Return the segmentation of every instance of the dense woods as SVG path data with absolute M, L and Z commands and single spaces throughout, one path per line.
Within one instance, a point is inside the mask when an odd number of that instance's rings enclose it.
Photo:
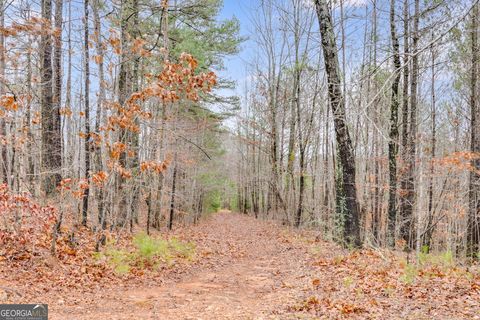
M 87 292 L 94 304 L 105 286 L 113 288 L 105 301 L 120 309 L 129 304 L 170 315 L 170 309 L 156 304 L 160 300 L 176 306 L 176 299 L 201 289 L 200 307 L 204 315 L 223 315 L 213 319 L 242 319 L 238 315 L 226 316 L 237 302 L 254 316 L 267 292 L 272 292 L 269 314 L 297 312 L 338 319 L 359 314 L 385 319 L 391 314 L 440 317 L 471 316 L 479 307 L 480 213 L 480 1 L 476 0 L 157 0 L 12 0 L 0 0 L 0 298 L 11 302 L 18 293 L 13 284 L 26 288 L 38 277 L 46 282 L 21 299 L 45 297 L 58 313 L 61 305 L 76 306 L 75 294 Z M 169 279 L 174 283 L 195 269 L 197 277 L 181 286 L 153 294 L 138 302 L 116 300 L 118 287 L 144 280 L 132 296 L 124 289 L 120 299 L 141 294 Z M 174 312 L 168 319 L 191 319 L 198 300 L 183 314 Z M 215 298 L 208 291 L 221 291 L 227 301 Z M 451 296 L 456 298 L 454 308 L 445 307 Z M 106 317 L 92 314 L 91 319 Z
M 27 192 L 47 203 L 51 198 L 61 206 L 61 219 L 99 229 L 133 226 L 141 219 L 145 229 L 173 226 L 175 219 L 192 222 L 204 213 L 223 206 L 279 219 L 296 226 L 305 225 L 319 229 L 325 238 L 332 238 L 349 245 L 399 246 L 411 249 L 425 247 L 453 251 L 459 255 L 475 255 L 479 247 L 477 129 L 478 10 L 476 2 L 373 1 L 370 5 L 352 1 L 261 1 L 252 15 L 254 29 L 250 40 L 257 45 L 243 88 L 244 97 L 241 101 L 214 88 L 230 88 L 234 83 L 216 76 L 226 56 L 237 53 L 242 42 L 238 20 L 215 21 L 222 4 L 216 0 L 150 3 L 135 0 L 119 2 L 86 1 L 81 5 L 71 2 L 55 1 L 3 3 L 2 10 L 2 145 L 2 179 L 13 192 Z M 225 125 L 221 122 L 234 115 L 235 122 Z
M 337 240 L 348 246 L 368 245 L 396 247 L 409 250 L 449 250 L 460 256 L 474 256 L 478 249 L 478 210 L 476 206 L 477 170 L 476 128 L 478 56 L 478 6 L 476 2 L 462 1 L 314 1 L 310 5 L 301 0 L 277 1 L 261 1 L 254 17 L 255 31 L 253 38 L 258 45 L 254 62 L 250 67 L 250 77 L 245 90 L 245 103 L 237 125 L 237 135 L 241 136 L 238 196 L 241 210 L 283 219 L 289 224 L 309 226 L 321 231 L 324 237 Z
M 248 41 L 257 44 L 245 83 L 237 83 L 244 92 L 242 100 L 215 89 L 232 88 L 233 82 L 214 75 L 224 68 L 223 58 L 238 52 L 242 42 L 238 19 L 216 21 L 222 2 L 205 0 L 170 3 L 84 1 L 82 5 L 71 2 L 55 1 L 2 3 L 2 75 L 2 179 L 12 192 L 28 192 L 47 204 L 51 198 L 61 206 L 61 219 L 98 229 L 129 226 L 131 230 L 141 219 L 146 231 L 167 224 L 170 229 L 177 218 L 185 222 L 196 221 L 203 213 L 224 206 L 259 216 L 272 216 L 294 226 L 306 225 L 320 230 L 323 236 L 357 247 L 363 243 L 420 250 L 423 246 L 473 256 L 479 247 L 477 135 L 478 10 L 476 2 L 374 1 L 370 4 L 352 1 L 261 1 L 252 15 L 253 31 Z
M 105 2 L 91 0 L 81 4 L 71 1 L 42 1 L 40 5 L 31 1 L 3 2 L 2 9 L 2 75 L 2 180 L 11 192 L 30 194 L 41 203 L 54 205 L 58 209 L 57 230 L 64 221 L 72 226 L 81 225 L 97 230 L 133 227 L 142 219 L 143 229 L 168 225 L 171 230 L 174 221 L 193 222 L 204 212 L 213 212 L 221 206 L 220 197 L 230 186 L 221 163 L 224 147 L 221 142 L 228 134 L 221 122 L 235 107 L 235 98 L 214 93 L 213 87 L 229 88 L 233 84 L 216 76 L 215 72 L 223 68 L 223 57 L 237 53 L 240 43 L 238 19 L 215 21 L 221 7 L 221 1 L 149 2 L 133 1 Z M 224 105 L 217 111 L 211 111 L 215 104 Z

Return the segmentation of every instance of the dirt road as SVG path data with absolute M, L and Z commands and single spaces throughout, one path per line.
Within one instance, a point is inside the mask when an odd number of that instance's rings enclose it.
M 287 306 L 295 302 L 301 294 L 298 289 L 310 281 L 305 267 L 308 253 L 304 246 L 296 245 L 290 240 L 291 236 L 286 230 L 272 224 L 235 214 L 224 212 L 215 215 L 200 226 L 206 241 L 212 241 L 227 250 L 232 254 L 221 255 L 210 264 L 205 265 L 182 279 L 158 286 L 153 285 L 129 289 L 108 290 L 99 296 L 88 305 L 82 304 L 75 306 L 54 306 L 51 311 L 51 319 L 209 319 L 278 319 L 285 311 Z

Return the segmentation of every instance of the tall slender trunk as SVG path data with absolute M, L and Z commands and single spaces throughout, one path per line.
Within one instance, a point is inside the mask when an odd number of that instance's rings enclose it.
M 403 214 L 402 216 L 403 222 L 401 229 L 401 234 L 406 243 L 406 246 L 410 249 L 414 249 L 416 245 L 416 229 L 414 213 L 415 200 L 415 181 L 416 159 L 416 146 L 417 124 L 417 104 L 418 98 L 417 94 L 418 88 L 418 81 L 419 65 L 418 61 L 419 23 L 420 13 L 419 4 L 419 0 L 415 0 L 415 8 L 413 24 L 412 39 L 412 47 L 413 51 L 412 56 L 412 64 L 410 105 L 410 123 L 407 147 L 407 170 L 405 196 L 405 204 Z
M 128 59 L 127 58 L 127 41 L 128 43 L 127 26 L 128 22 L 127 17 L 128 12 L 126 6 L 128 3 L 121 2 L 121 47 L 120 66 L 118 78 L 118 102 L 120 106 L 125 107 L 124 105 L 128 95 L 127 82 Z M 126 179 L 122 174 L 118 174 L 117 177 L 118 181 L 117 192 L 117 196 L 120 197 L 118 210 L 119 214 L 117 218 L 117 224 L 123 226 L 127 221 L 127 195 L 125 191 Z M 119 163 L 122 168 L 127 169 L 127 151 L 122 151 L 119 156 Z M 127 141 L 128 131 L 122 128 L 119 133 L 119 141 L 125 144 Z
M 328 80 L 328 90 L 334 121 L 336 135 L 342 172 L 343 186 L 345 197 L 346 216 L 344 222 L 344 237 L 347 244 L 353 246 L 357 247 L 361 246 L 359 223 L 359 207 L 357 199 L 357 194 L 355 174 L 355 161 L 353 148 L 346 120 L 345 102 L 340 79 L 337 49 L 331 15 L 326 0 L 315 0 L 316 10 L 320 26 L 320 31 L 322 39 L 322 45 L 325 64 Z
M 292 116 L 298 123 L 298 140 L 300 157 L 299 162 L 300 167 L 299 190 L 299 200 L 295 217 L 295 226 L 299 226 L 301 222 L 303 207 L 303 203 L 305 184 L 304 170 L 305 168 L 305 159 L 301 124 L 301 109 L 300 111 L 301 103 L 300 99 L 301 87 L 301 79 L 302 65 L 300 54 L 300 40 L 301 34 L 300 25 L 300 13 L 301 5 L 295 1 L 293 1 L 294 19 L 294 47 L 295 53 L 293 81 L 294 81 L 292 96 L 293 94 L 293 101 L 291 110 Z M 295 199 L 295 183 L 293 179 L 293 165 L 295 157 L 295 148 L 293 143 L 291 152 L 289 155 L 289 165 L 291 160 L 291 173 L 293 192 L 292 199 Z M 291 133 L 291 137 L 295 137 L 295 125 L 289 130 L 293 130 L 293 136 Z M 296 204 L 294 200 L 292 204 Z
M 403 70 L 403 89 L 402 93 L 403 97 L 402 106 L 402 125 L 401 148 L 402 162 L 401 175 L 400 202 L 399 211 L 400 215 L 399 219 L 400 227 L 400 235 L 403 239 L 404 220 L 408 206 L 406 192 L 407 194 L 408 164 L 408 157 L 409 121 L 408 117 L 409 111 L 409 90 L 410 70 L 409 66 L 410 58 L 409 23 L 410 16 L 409 11 L 409 0 L 404 0 L 403 8 L 404 42 L 404 56 L 403 61 L 404 65 Z
M 303 210 L 304 195 L 305 187 L 305 143 L 301 126 L 301 114 L 300 91 L 300 75 L 301 70 L 298 70 L 295 75 L 297 84 L 295 95 L 295 101 L 298 123 L 298 130 L 299 152 L 299 170 L 300 168 L 299 177 L 299 198 L 298 202 L 295 222 L 295 226 L 299 227 L 301 222 Z
M 90 105 L 89 96 L 90 80 L 89 47 L 89 0 L 84 0 L 84 18 L 85 22 L 84 29 L 84 64 L 85 72 L 84 101 L 85 123 L 85 135 L 86 137 L 84 142 L 85 162 L 85 179 L 89 180 L 90 176 L 90 143 L 91 139 L 90 134 Z M 83 198 L 82 221 L 82 225 L 86 226 L 87 224 L 88 213 L 89 197 L 90 188 L 88 186 L 84 191 Z
M 60 36 L 55 38 L 54 44 L 53 61 L 54 80 L 53 81 L 53 102 L 56 108 L 60 109 L 61 105 L 62 93 L 62 41 L 61 37 L 63 28 L 62 29 L 63 21 L 63 0 L 55 0 L 55 29 L 60 32 Z
M 175 204 L 175 200 L 177 173 L 177 168 L 178 164 L 177 157 L 177 152 L 175 152 L 174 159 L 174 165 L 172 179 L 172 190 L 170 204 L 169 220 L 168 225 L 168 229 L 172 231 L 174 216 Z
M 297 82 L 297 78 L 298 77 L 294 76 L 293 89 L 292 93 L 294 97 L 290 103 L 290 117 L 289 128 L 288 151 L 287 164 L 286 181 L 285 192 L 286 196 L 286 200 L 294 199 L 294 195 L 293 198 L 290 193 L 290 189 L 293 188 L 293 194 L 295 194 L 295 187 L 293 169 L 295 161 L 295 139 L 297 118 L 296 115 L 296 96 L 297 88 L 299 85 Z M 294 72 L 296 75 L 298 66 L 295 61 Z
M 330 190 L 328 180 L 329 182 L 329 147 L 330 143 L 329 138 L 329 132 L 330 117 L 329 119 L 330 108 L 327 108 L 326 112 L 325 121 L 326 125 L 325 126 L 324 139 L 323 143 L 324 149 L 324 155 L 323 164 L 324 168 L 323 173 L 324 187 L 324 193 L 323 202 L 325 214 L 325 221 L 324 232 L 327 233 L 329 229 L 331 218 L 332 212 L 330 204 L 330 199 L 329 194 Z
M 154 227 L 158 229 L 162 226 L 160 224 L 160 220 L 162 205 L 162 195 L 164 184 L 165 177 L 163 172 L 161 172 L 158 177 L 157 194 L 157 198 L 155 211 L 154 215 L 153 222 Z M 160 154 L 164 152 L 163 148 L 165 136 L 165 129 L 167 118 L 167 107 L 164 102 L 162 106 L 161 117 L 161 123 L 158 146 L 157 147 Z
M 162 0 L 162 10 L 160 26 L 162 31 L 164 51 L 164 61 L 167 61 L 169 58 L 169 44 L 168 33 L 169 29 L 168 18 L 168 10 L 169 0 Z M 162 205 L 162 194 L 165 180 L 164 173 L 160 173 L 158 178 L 157 193 L 156 205 L 153 220 L 153 226 L 158 229 L 162 226 L 160 224 L 160 220 Z M 161 112 L 161 125 L 159 137 L 159 142 L 157 147 L 159 153 L 159 157 L 162 156 L 165 136 L 165 130 L 167 118 L 167 104 L 163 102 Z
M 434 223 L 433 219 L 434 215 L 434 209 L 433 200 L 434 194 L 433 189 L 435 169 L 434 161 L 436 156 L 436 105 L 435 82 L 435 65 L 436 61 L 435 56 L 436 55 L 433 42 L 432 41 L 431 50 L 431 122 L 432 127 L 431 150 L 430 175 L 429 179 L 428 196 L 428 205 L 427 220 L 426 225 L 424 231 L 422 235 L 422 246 L 429 250 L 430 250 L 431 244 L 434 228 Z M 432 33 L 432 40 L 433 38 L 433 31 Z
M 278 151 L 278 144 L 277 121 L 277 108 L 275 98 L 275 90 L 271 88 L 269 105 L 271 112 L 271 132 L 270 151 L 271 173 L 272 184 L 270 187 L 271 191 L 270 196 L 270 200 L 274 203 L 269 203 L 269 207 L 267 210 L 267 215 L 273 208 L 275 212 L 278 207 L 278 198 L 279 194 L 278 181 L 278 163 L 277 159 Z M 289 221 L 288 212 L 285 212 L 286 220 Z
M 54 104 L 52 86 L 53 88 L 52 55 L 52 38 L 50 34 L 42 34 L 40 46 L 41 54 L 41 105 L 42 127 L 42 174 L 44 175 L 43 182 L 43 191 L 48 195 L 52 194 L 61 179 L 61 171 L 62 158 L 61 149 L 62 143 L 60 111 L 57 105 Z M 47 23 L 51 24 L 52 14 L 52 0 L 42 0 L 42 17 Z
M 477 101 L 478 85 L 478 68 L 479 58 L 478 35 L 479 3 L 474 6 L 472 13 L 471 34 L 472 57 L 471 64 L 471 90 L 470 97 L 471 119 L 471 152 L 478 154 L 480 151 L 480 126 L 478 122 L 480 119 L 480 108 Z M 473 162 L 474 171 L 473 169 L 470 174 L 469 195 L 469 212 L 467 222 L 467 245 L 466 250 L 467 256 L 474 258 L 479 259 L 480 245 L 480 176 L 479 172 L 480 168 L 480 159 L 476 158 Z
M 61 106 L 62 96 L 62 49 L 63 15 L 63 0 L 55 0 L 55 11 L 54 15 L 55 19 L 55 29 L 59 31 L 59 36 L 55 38 L 54 44 L 53 61 L 53 69 L 54 73 L 53 86 L 53 103 L 56 109 L 60 110 Z M 57 219 L 54 232 L 54 238 L 56 239 L 57 234 L 60 230 L 61 226 L 63 222 L 63 213 L 62 211 Z M 55 253 L 55 241 L 52 241 L 52 252 Z M 62 152 L 60 149 L 60 153 Z M 61 127 L 61 121 L 60 124 Z
M 72 57 L 73 53 L 72 46 L 72 39 L 71 35 L 72 31 L 72 0 L 69 0 L 68 5 L 68 33 L 67 45 L 68 49 L 67 64 L 67 76 L 65 92 L 66 92 L 65 103 L 65 107 L 71 110 L 72 106 Z M 70 117 L 63 117 L 62 128 L 62 132 L 67 132 L 66 137 L 64 141 L 63 164 L 71 163 L 73 159 L 73 151 L 70 155 L 66 151 L 71 147 L 70 138 L 69 131 L 70 133 L 69 127 L 72 120 Z
M 4 95 L 6 93 L 5 89 L 5 85 L 3 83 L 5 76 L 6 61 L 5 52 L 5 37 L 3 33 L 0 33 L 0 74 L 2 81 L 0 84 L 0 95 Z M 9 175 L 7 166 L 8 160 L 7 150 L 7 145 L 0 144 L 0 161 L 1 183 L 8 183 L 8 175 Z M 3 30 L 5 23 L 5 0 L 0 0 L 0 26 Z M 6 123 L 4 118 L 0 116 L 0 139 L 6 137 Z
M 395 230 L 397 214 L 396 202 L 397 186 L 397 167 L 398 139 L 399 135 L 398 126 L 399 91 L 399 89 L 401 66 L 398 37 L 396 32 L 395 17 L 395 0 L 390 0 L 390 26 L 393 54 L 393 63 L 395 76 L 392 85 L 390 116 L 390 130 L 388 147 L 389 169 L 389 190 L 388 213 L 387 241 L 389 246 L 393 247 L 395 243 Z
M 130 224 L 131 230 L 134 221 L 138 224 L 138 213 L 137 211 L 139 195 L 140 195 L 140 186 L 136 184 L 133 187 L 130 204 Z M 134 151 L 134 154 L 129 165 L 129 167 L 133 169 L 136 173 L 135 167 L 136 169 L 139 165 L 139 133 L 135 132 L 130 132 L 129 136 L 131 145 Z M 132 92 L 137 92 L 139 89 L 139 72 L 140 58 L 137 54 L 132 57 L 132 70 L 129 81 L 131 84 Z M 130 33 L 132 38 L 135 39 L 139 37 L 138 22 L 139 24 L 139 13 L 138 0 L 132 0 L 132 27 Z M 136 122 L 138 126 L 138 121 L 136 121 Z
M 97 100 L 97 107 L 95 121 L 95 133 L 100 135 L 100 125 L 102 121 L 103 105 L 105 98 L 105 89 L 104 60 L 103 62 L 104 55 L 104 51 L 101 36 L 101 26 L 99 12 L 100 0 L 95 0 L 92 7 L 94 22 L 94 31 L 97 54 L 99 58 L 98 61 L 99 93 Z M 103 188 L 99 187 L 97 196 L 98 216 L 98 221 L 103 231 L 106 227 L 107 222 L 105 216 L 104 200 L 105 194 Z M 96 171 L 102 171 L 103 167 L 102 160 L 102 150 L 100 146 L 95 146 L 95 161 Z
M 31 50 L 32 46 L 31 41 L 29 41 L 27 49 L 26 59 L 27 69 L 26 74 L 27 96 L 26 118 L 25 122 L 26 122 L 27 133 L 26 150 L 32 150 L 34 142 L 34 138 L 31 118 L 33 113 L 32 109 L 33 91 L 32 80 L 33 76 L 32 59 L 32 55 Z M 37 189 L 35 186 L 35 164 L 34 157 L 32 152 L 27 152 L 27 167 L 26 172 L 27 176 L 27 180 L 29 187 L 30 193 L 37 196 Z M 30 8 L 27 9 L 26 18 L 28 19 L 30 15 Z M 31 40 L 30 36 L 29 40 Z
M 380 143 L 377 130 L 373 130 L 372 138 L 373 142 L 372 149 L 374 172 L 374 194 L 372 204 L 372 230 L 373 238 L 376 244 L 379 245 L 381 241 L 380 234 L 381 217 L 380 200 L 380 164 L 379 160 L 380 154 Z M 377 37 L 378 39 L 377 30 L 377 0 L 373 0 L 373 10 L 372 14 L 373 26 L 372 34 L 373 48 L 373 70 L 377 70 Z M 383 111 L 378 109 L 380 109 L 382 105 L 376 97 L 373 104 L 375 108 L 372 115 L 374 124 L 378 127 L 380 126 L 379 119 L 379 114 Z M 377 80 L 373 78 L 373 91 L 376 96 L 377 90 Z

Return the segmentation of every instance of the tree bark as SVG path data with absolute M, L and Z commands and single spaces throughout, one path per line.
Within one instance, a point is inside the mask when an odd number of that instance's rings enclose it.
M 416 146 L 417 124 L 417 103 L 418 99 L 417 92 L 419 67 L 418 63 L 419 21 L 420 14 L 419 5 L 419 0 L 415 0 L 415 9 L 412 36 L 412 64 L 410 104 L 410 117 L 409 121 L 410 125 L 409 130 L 406 157 L 407 171 L 405 189 L 405 198 L 402 216 L 401 234 L 406 243 L 407 249 L 414 249 L 416 246 L 416 230 L 414 212 L 415 200 L 415 181 L 416 159 Z
M 97 107 L 95 121 L 95 133 L 100 135 L 100 125 L 102 120 L 103 106 L 105 99 L 105 86 L 104 63 L 103 59 L 104 57 L 104 50 L 101 37 L 101 26 L 99 12 L 100 0 L 95 0 L 92 7 L 94 22 L 93 20 L 97 55 L 99 56 L 98 65 L 99 89 L 99 93 L 97 101 Z M 104 199 L 104 191 L 101 186 L 98 190 L 97 198 L 98 214 L 98 222 L 101 226 L 102 230 L 106 229 L 106 225 Z M 103 171 L 102 156 L 102 150 L 100 146 L 95 146 L 95 161 L 96 171 Z
M 127 27 L 128 22 L 127 17 L 128 12 L 126 7 L 129 2 L 121 3 L 121 46 L 120 67 L 118 79 L 118 102 L 121 107 L 125 107 L 124 104 L 127 99 L 128 94 L 127 83 L 127 72 L 128 68 L 127 53 L 128 32 Z M 122 174 L 118 174 L 117 177 L 118 181 L 117 194 L 120 198 L 119 203 L 117 222 L 118 225 L 123 226 L 127 221 L 127 195 L 125 191 L 126 178 Z M 127 150 L 120 152 L 119 159 L 119 165 L 126 170 L 127 166 Z M 128 135 L 127 130 L 122 128 L 119 133 L 119 142 L 126 144 Z
M 400 75 L 401 67 L 398 36 L 396 32 L 395 17 L 395 0 L 390 0 L 390 26 L 393 55 L 393 63 L 395 76 L 393 80 L 391 90 L 390 127 L 389 141 L 388 145 L 389 159 L 389 190 L 388 213 L 387 241 L 390 246 L 393 247 L 395 243 L 395 230 L 397 214 L 396 204 L 397 184 L 397 165 L 398 143 L 398 138 L 399 134 L 398 127 L 399 92 Z
M 172 230 L 173 226 L 174 215 L 175 205 L 175 194 L 176 190 L 177 170 L 177 165 L 178 167 L 177 158 L 177 154 L 175 151 L 174 160 L 174 164 L 172 180 L 172 190 L 170 204 L 170 209 L 168 227 L 169 230 Z
M 89 13 L 88 8 L 89 4 L 89 0 L 84 0 L 84 18 L 85 22 L 84 27 L 84 59 L 85 77 L 84 96 L 85 128 L 85 139 L 84 143 L 85 161 L 85 179 L 89 180 L 90 176 L 90 143 L 91 139 L 90 134 L 90 105 L 89 96 L 90 80 L 89 47 Z M 90 187 L 86 187 L 84 191 L 83 198 L 82 221 L 82 225 L 85 226 L 87 225 Z
M 475 4 L 472 12 L 471 35 L 472 56 L 471 65 L 471 90 L 470 97 L 471 119 L 471 152 L 475 154 L 473 162 L 473 169 L 470 174 L 469 193 L 469 212 L 467 220 L 467 256 L 475 259 L 479 259 L 480 245 L 480 220 L 479 216 L 480 208 L 480 160 L 478 157 L 480 150 L 480 126 L 478 122 L 480 119 L 480 108 L 477 101 L 478 83 L 478 61 L 479 57 L 478 48 L 478 31 L 479 5 Z
M 343 187 L 345 195 L 345 201 L 346 213 L 344 229 L 344 236 L 346 243 L 351 246 L 357 247 L 361 246 L 360 232 L 359 227 L 359 207 L 357 199 L 357 193 L 355 181 L 355 161 L 352 143 L 346 121 L 345 106 L 345 102 L 341 86 L 342 85 L 339 73 L 338 55 L 337 50 L 331 15 L 326 0 L 315 0 L 316 10 L 320 26 L 320 31 L 322 39 L 322 45 L 325 64 L 328 80 L 328 92 L 334 120 L 335 131 L 342 171 Z
M 0 75 L 1 79 L 0 90 L 0 95 L 4 95 L 6 93 L 5 89 L 5 85 L 3 83 L 5 80 L 6 58 L 5 53 L 5 37 L 3 33 L 0 33 Z M 9 174 L 7 165 L 8 163 L 7 145 L 0 144 L 0 161 L 1 183 L 8 184 L 8 176 Z M 0 3 L 0 26 L 3 30 L 5 23 L 5 1 L 3 0 Z M 6 123 L 4 118 L 0 116 L 0 139 L 6 139 Z
M 431 154 L 430 171 L 428 193 L 428 205 L 427 220 L 422 237 L 422 246 L 429 252 L 431 247 L 431 242 L 434 230 L 434 206 L 433 202 L 434 194 L 433 188 L 434 182 L 435 167 L 434 162 L 436 154 L 436 105 L 435 82 L 435 65 L 436 61 L 435 56 L 436 55 L 433 42 L 432 41 L 431 49 L 431 105 L 431 122 L 432 127 L 431 150 Z M 433 41 L 433 31 L 432 33 L 432 39 Z
M 134 154 L 130 162 L 129 166 L 133 172 L 138 172 L 139 160 L 139 133 L 135 132 L 130 132 L 129 139 L 134 152 Z M 133 187 L 130 204 L 130 226 L 132 227 L 134 221 L 138 224 L 138 214 L 137 210 L 138 206 L 138 201 L 140 194 L 140 185 L 134 185 Z M 139 73 L 140 57 L 134 53 L 132 64 L 132 70 L 129 81 L 132 88 L 131 92 L 137 92 L 139 89 Z M 135 39 L 139 37 L 138 22 L 139 24 L 139 13 L 138 0 L 132 0 L 132 27 L 130 31 L 131 38 Z M 138 126 L 138 121 L 136 121 L 136 122 Z
M 41 37 L 40 49 L 41 53 L 41 105 L 42 127 L 42 174 L 44 175 L 43 184 L 43 190 L 47 195 L 51 195 L 54 191 L 61 179 L 61 171 L 62 157 L 61 150 L 62 144 L 60 111 L 57 105 L 54 104 L 52 87 L 53 87 L 52 57 L 52 39 L 50 34 L 43 34 Z M 42 17 L 47 23 L 51 24 L 52 12 L 52 0 L 42 0 Z
M 408 144 L 409 130 L 408 126 L 409 122 L 408 116 L 409 112 L 409 91 L 410 67 L 409 69 L 410 54 L 409 45 L 410 47 L 409 34 L 409 21 L 410 17 L 409 12 L 409 0 L 404 0 L 403 9 L 404 42 L 403 73 L 403 86 L 402 94 L 403 98 L 402 105 L 402 125 L 401 148 L 401 155 L 402 161 L 400 191 L 399 220 L 401 228 L 403 228 L 404 219 L 407 203 L 406 192 L 407 188 Z M 402 234 L 399 235 L 403 238 Z

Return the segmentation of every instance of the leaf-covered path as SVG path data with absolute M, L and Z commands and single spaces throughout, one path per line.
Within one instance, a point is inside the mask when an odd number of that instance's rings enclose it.
M 55 260 L 47 255 L 37 261 L 22 261 L 15 274 L 5 264 L 0 271 L 0 298 L 11 303 L 48 303 L 51 319 L 85 320 L 102 319 L 253 319 L 472 319 L 480 319 L 480 274 L 478 266 L 461 266 L 450 254 L 422 255 L 416 258 L 392 251 L 372 249 L 348 251 L 332 243 L 319 240 L 316 232 L 287 228 L 276 223 L 229 212 L 221 212 L 206 219 L 196 226 L 180 227 L 163 237 L 176 237 L 181 240 L 196 242 L 194 261 L 179 260 L 155 270 L 147 268 L 134 269 L 123 275 L 114 274 L 113 270 L 99 266 L 84 252 L 65 260 Z
M 209 262 L 184 277 L 159 286 L 154 283 L 140 287 L 106 291 L 100 301 L 97 300 L 88 305 L 78 305 L 74 307 L 60 307 L 52 309 L 52 319 L 79 319 L 263 319 L 278 318 L 292 302 L 297 300 L 302 284 L 310 281 L 306 271 L 308 252 L 307 247 L 292 243 L 289 231 L 273 224 L 234 214 L 223 212 L 214 216 L 197 227 L 201 232 L 201 241 L 212 244 L 211 250 L 201 252 L 203 256 L 209 257 Z

